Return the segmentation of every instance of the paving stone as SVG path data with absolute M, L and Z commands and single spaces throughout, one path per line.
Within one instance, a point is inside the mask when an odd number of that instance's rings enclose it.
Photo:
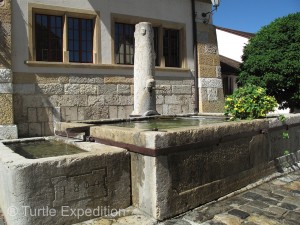
M 118 219 L 117 222 L 118 223 L 121 225 L 122 224 L 139 225 L 143 224 L 144 225 L 154 225 L 158 223 L 155 220 L 145 216 L 141 215 L 130 215 L 132 216 L 128 216 Z M 185 225 L 185 223 L 180 223 L 183 225 Z M 190 225 L 188 222 L 186 225 Z M 172 225 L 172 223 L 168 224 L 171 225 Z M 176 224 L 177 225 L 175 222 L 174 225 Z M 114 225 L 113 223 L 112 225 Z
M 279 206 L 286 209 L 291 210 L 293 210 L 297 208 L 297 206 L 287 203 L 279 203 Z
M 205 221 L 207 222 L 200 224 L 203 225 L 227 225 L 223 223 L 222 222 L 210 220 L 211 221 Z
M 285 197 L 287 198 L 284 198 L 282 202 L 283 202 L 295 205 L 299 207 L 300 207 L 300 200 L 297 198 L 289 196 Z
M 298 212 L 291 211 L 287 213 L 285 217 L 286 218 L 290 220 L 299 221 L 300 221 L 300 213 Z
M 282 208 L 278 207 L 269 207 L 267 210 L 272 213 L 273 213 L 278 216 L 280 217 L 285 213 L 287 212 L 287 209 Z
M 236 216 L 242 219 L 244 219 L 250 216 L 250 214 L 246 212 L 240 210 L 234 209 L 232 210 L 231 210 L 227 213 L 235 216 Z
M 294 190 L 299 191 L 300 189 L 300 182 L 298 181 L 294 181 L 284 186 L 284 188 L 286 188 L 290 190 Z
M 246 205 L 244 205 L 240 207 L 240 209 L 250 214 L 254 213 L 261 214 L 264 212 L 262 210 L 252 206 Z
M 268 198 L 263 197 L 259 199 L 261 201 L 265 203 L 273 205 L 277 205 L 279 202 L 276 200 L 275 200 Z
M 265 208 L 269 207 L 269 205 L 263 202 L 259 201 L 255 201 L 257 200 L 253 201 L 252 201 L 247 204 L 255 207 L 258 208 Z
M 284 219 L 280 221 L 282 225 L 299 225 L 299 222 L 286 219 Z
M 261 225 L 281 225 L 280 223 L 274 220 L 268 218 L 264 216 L 260 216 L 254 215 L 249 217 L 248 216 L 247 221 L 255 223 Z
M 205 213 L 206 212 L 197 211 L 193 211 L 189 213 L 183 217 L 185 219 L 189 221 L 191 221 L 197 223 L 201 223 L 206 221 L 214 217 L 212 216 L 210 216 Z
M 173 220 L 169 220 L 165 222 L 161 223 L 158 224 L 160 225 L 190 225 L 192 224 L 188 222 L 180 219 L 171 219 Z
M 252 222 L 251 222 L 246 221 L 241 224 L 242 225 L 260 225 Z
M 242 197 L 252 200 L 256 200 L 260 198 L 263 198 L 263 196 L 259 194 L 252 192 L 246 192 L 246 193 L 242 195 Z
M 236 207 L 243 205 L 244 205 L 249 202 L 248 201 L 248 200 L 244 198 L 238 196 L 236 197 L 235 197 L 228 199 L 224 201 L 226 204 L 231 206 Z
M 232 215 L 226 214 L 217 214 L 219 215 L 215 215 L 213 220 L 215 220 L 223 223 L 227 225 L 240 225 L 242 222 L 242 220 L 238 217 Z

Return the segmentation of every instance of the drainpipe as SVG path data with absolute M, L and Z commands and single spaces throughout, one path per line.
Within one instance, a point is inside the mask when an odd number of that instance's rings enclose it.
M 194 62 L 194 76 L 195 82 L 194 80 L 195 88 L 195 104 L 194 113 L 199 113 L 199 99 L 198 74 L 198 58 L 197 39 L 197 33 L 196 20 L 195 1 L 196 0 L 191 0 L 192 10 L 192 19 L 193 37 L 193 44 Z

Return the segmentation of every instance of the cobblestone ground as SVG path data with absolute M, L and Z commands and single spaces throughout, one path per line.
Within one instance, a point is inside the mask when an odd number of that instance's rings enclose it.
M 160 223 L 143 214 L 139 211 L 133 208 L 128 208 L 126 211 L 125 216 L 118 218 L 107 217 L 100 219 L 96 219 L 75 225 L 296 225 L 300 224 L 300 171 L 298 171 L 288 174 L 236 195 L 225 199 L 207 204 L 184 214 L 180 216 Z M 3 218 L 0 210 L 0 225 L 4 224 Z

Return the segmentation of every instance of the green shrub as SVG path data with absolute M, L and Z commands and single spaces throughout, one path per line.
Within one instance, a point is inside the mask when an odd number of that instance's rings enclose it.
M 240 119 L 252 119 L 265 117 L 267 113 L 273 111 L 277 105 L 275 98 L 267 95 L 265 89 L 254 85 L 248 85 L 237 89 L 233 94 L 234 95 L 228 96 L 225 100 L 225 115 L 231 116 L 231 120 Z

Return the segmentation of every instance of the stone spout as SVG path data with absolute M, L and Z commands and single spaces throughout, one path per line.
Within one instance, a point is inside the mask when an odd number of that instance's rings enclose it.
M 134 110 L 130 116 L 145 116 L 158 115 L 156 108 L 156 104 L 155 81 L 154 77 L 155 75 L 155 62 L 154 41 L 153 37 L 154 37 L 152 26 L 150 23 L 142 22 L 137 24 L 135 28 L 135 44 L 134 67 Z

